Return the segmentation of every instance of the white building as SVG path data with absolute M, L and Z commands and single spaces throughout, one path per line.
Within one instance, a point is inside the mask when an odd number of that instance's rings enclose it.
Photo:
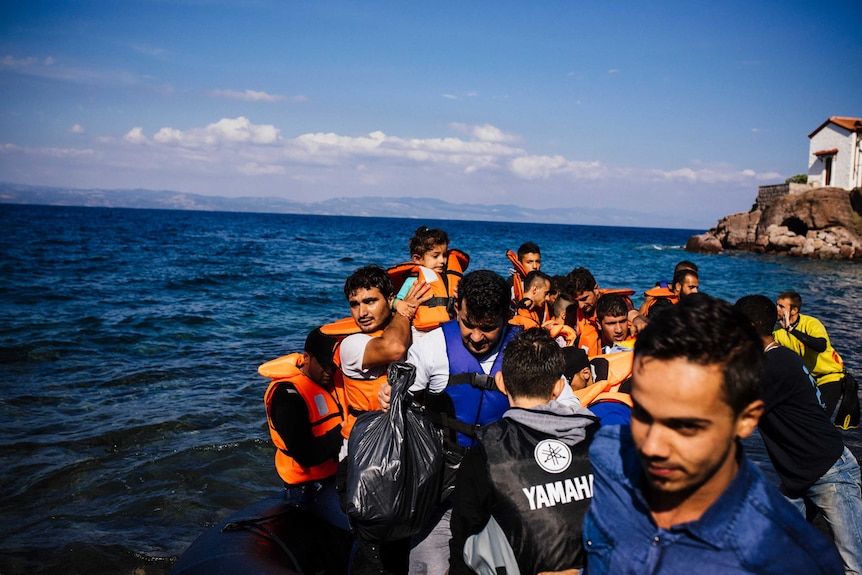
M 862 118 L 840 117 L 831 117 L 808 136 L 810 140 L 808 171 L 808 184 L 814 187 L 829 186 L 850 190 L 862 187 Z

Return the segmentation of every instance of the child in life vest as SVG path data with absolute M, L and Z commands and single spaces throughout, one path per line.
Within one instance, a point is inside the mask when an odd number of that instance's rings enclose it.
M 426 332 L 439 326 L 441 322 L 451 319 L 449 312 L 452 287 L 452 278 L 447 277 L 449 260 L 455 255 L 467 257 L 459 252 L 454 254 L 448 250 L 449 239 L 447 233 L 440 229 L 431 229 L 423 225 L 415 231 L 409 242 L 412 264 L 403 264 L 390 269 L 390 274 L 397 269 L 402 269 L 411 274 L 404 281 L 396 296 L 395 300 L 403 299 L 419 276 L 430 285 L 434 297 L 419 310 L 413 324 L 412 332 L 414 340 L 419 338 Z M 466 269 L 466 260 L 460 266 Z

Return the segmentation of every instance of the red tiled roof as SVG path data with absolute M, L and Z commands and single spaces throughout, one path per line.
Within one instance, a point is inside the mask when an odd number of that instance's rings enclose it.
M 822 129 L 830 123 L 835 124 L 852 132 L 862 132 L 862 118 L 846 117 L 833 116 L 823 123 L 808 136 L 810 139 Z
M 815 156 L 820 156 L 837 154 L 838 153 L 838 149 L 836 148 L 835 148 L 827 150 L 823 150 L 815 152 L 814 153 Z

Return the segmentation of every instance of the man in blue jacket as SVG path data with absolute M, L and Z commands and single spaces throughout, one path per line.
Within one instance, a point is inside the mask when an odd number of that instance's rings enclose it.
M 733 574 L 738 573 L 843 574 L 842 563 L 832 543 L 808 523 L 744 455 L 740 440 L 753 434 L 764 408 L 761 398 L 760 377 L 763 351 L 760 339 L 748 319 L 727 302 L 694 293 L 656 317 L 639 336 L 635 348 L 631 395 L 634 404 L 631 427 L 613 426 L 599 430 L 589 451 L 595 479 L 593 501 L 585 519 L 584 532 L 588 574 Z

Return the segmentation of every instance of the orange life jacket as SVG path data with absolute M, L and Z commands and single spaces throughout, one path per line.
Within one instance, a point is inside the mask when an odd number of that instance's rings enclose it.
M 589 357 L 597 356 L 601 354 L 601 339 L 599 330 L 597 324 L 587 318 L 580 312 L 577 319 L 577 330 L 579 334 L 578 347 L 585 350 Z
M 374 379 L 366 380 L 349 378 L 343 373 L 340 353 L 341 349 L 339 343 L 335 349 L 333 361 L 338 368 L 335 373 L 334 378 L 336 390 L 347 409 L 342 427 L 342 437 L 348 438 L 357 416 L 367 411 L 379 410 L 378 393 L 383 384 L 387 382 L 387 377 L 385 372 L 380 376 Z M 380 337 L 384 331 L 380 330 L 366 335 L 373 337 Z
M 524 330 L 541 327 L 538 313 L 527 308 L 523 307 L 519 307 L 516 313 L 508 322 L 509 324 L 522 326 Z
M 512 250 L 507 250 L 506 255 L 509 260 L 512 264 L 516 273 L 512 275 L 514 301 L 519 302 L 524 296 L 524 280 L 528 274 L 528 270 L 523 265 L 518 258 L 516 253 Z
M 589 360 L 598 373 L 596 382 L 580 390 L 574 391 L 583 406 L 587 406 L 596 401 L 599 396 L 606 393 L 616 393 L 622 384 L 631 377 L 634 353 L 621 352 L 610 354 L 600 355 Z M 603 362 L 600 366 L 598 362 Z
M 554 320 L 550 320 L 543 323 L 541 327 L 549 332 L 550 336 L 554 339 L 562 336 L 565 340 L 565 346 L 572 346 L 577 340 L 578 335 L 574 328 L 565 324 L 557 323 Z
M 655 302 L 660 299 L 666 299 L 677 305 L 679 301 L 678 295 L 671 291 L 669 288 L 658 285 L 644 292 L 645 300 L 638 311 L 643 315 L 648 316 L 649 311 Z
M 452 249 L 447 252 L 447 261 L 445 269 L 442 275 L 432 271 L 436 279 L 430 282 L 432 298 L 420 305 L 413 320 L 413 327 L 420 331 L 429 331 L 438 327 L 440 323 L 454 319 L 454 306 L 456 289 L 469 263 L 469 256 L 457 249 Z M 428 281 L 419 266 L 411 262 L 407 262 L 391 267 L 387 271 L 397 292 L 408 277 L 422 277 Z
M 320 327 L 321 332 L 328 336 L 337 338 L 340 340 L 349 335 L 362 332 L 352 316 L 347 316 L 349 317 L 342 318 L 324 325 Z
M 631 297 L 636 292 L 632 289 L 624 288 L 599 288 L 600 295 L 613 294 L 621 296 L 626 302 L 629 309 L 635 309 L 632 302 Z
M 343 412 L 336 395 L 317 384 L 301 372 L 303 354 L 293 353 L 260 365 L 258 372 L 265 377 L 273 378 L 264 395 L 267 418 L 271 438 L 277 449 L 275 455 L 275 466 L 280 477 L 287 485 L 297 485 L 302 483 L 324 479 L 335 475 L 338 462 L 332 459 L 311 467 L 304 467 L 289 455 L 289 448 L 276 430 L 271 418 L 272 398 L 275 391 L 281 385 L 291 385 L 303 399 L 308 410 L 310 427 L 314 437 L 321 437 L 343 423 Z

